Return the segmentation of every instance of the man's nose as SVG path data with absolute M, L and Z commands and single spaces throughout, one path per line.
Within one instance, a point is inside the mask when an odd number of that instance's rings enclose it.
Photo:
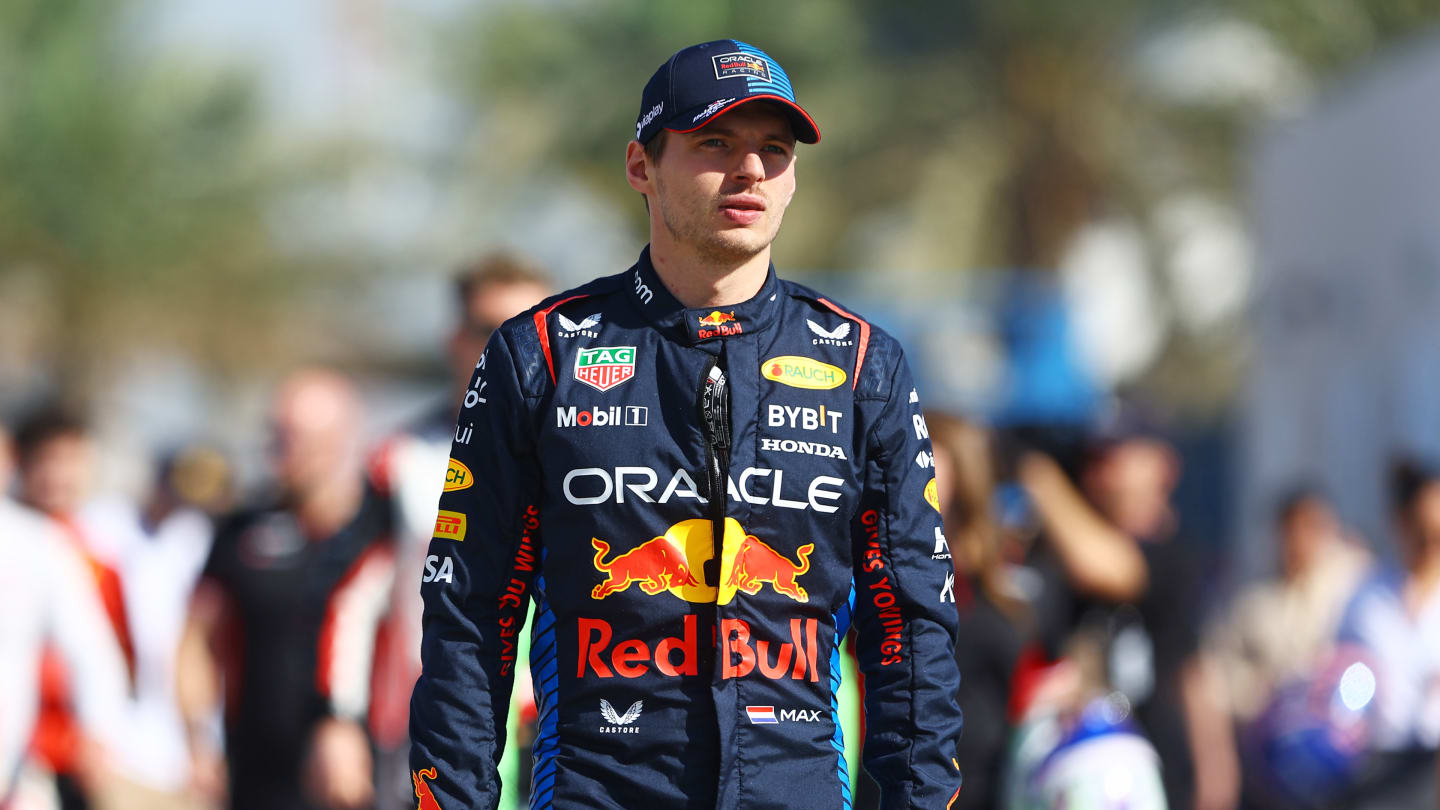
M 757 182 L 765 179 L 765 168 L 759 152 L 755 150 L 748 150 L 740 157 L 740 161 L 734 172 L 737 179 L 742 179 L 752 182 Z

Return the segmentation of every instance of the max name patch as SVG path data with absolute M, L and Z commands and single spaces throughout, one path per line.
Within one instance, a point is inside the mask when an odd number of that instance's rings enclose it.
M 768 63 L 765 59 L 741 52 L 734 52 L 712 56 L 716 79 L 722 79 L 740 77 L 756 77 L 764 81 L 770 81 L 770 75 Z

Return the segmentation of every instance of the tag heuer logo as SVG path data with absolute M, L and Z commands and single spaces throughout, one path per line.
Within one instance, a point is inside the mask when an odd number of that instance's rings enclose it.
M 578 380 L 602 392 L 615 387 L 633 378 L 636 348 L 632 346 L 623 347 L 602 347 L 582 349 L 577 353 L 574 376 Z

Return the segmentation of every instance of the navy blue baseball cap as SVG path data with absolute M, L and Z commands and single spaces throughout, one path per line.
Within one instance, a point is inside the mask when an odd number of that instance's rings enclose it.
M 758 48 L 737 40 L 723 39 L 690 46 L 675 53 L 652 76 L 643 91 L 641 108 L 636 123 L 636 140 L 645 145 L 661 131 L 692 132 L 743 103 L 764 100 L 776 102 L 789 114 L 797 141 L 814 144 L 820 140 L 818 128 L 796 99 L 788 76 L 777 62 Z

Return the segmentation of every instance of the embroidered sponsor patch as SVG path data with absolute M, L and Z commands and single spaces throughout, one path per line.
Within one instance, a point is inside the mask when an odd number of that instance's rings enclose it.
M 450 458 L 446 476 L 446 480 L 443 492 L 447 492 L 467 489 L 473 485 L 473 477 L 468 467 L 462 462 L 454 458 Z
M 741 52 L 734 52 L 712 56 L 716 79 L 723 79 L 741 77 L 755 77 L 765 81 L 770 81 L 770 72 L 768 62 L 763 58 Z
M 448 510 L 439 510 L 433 534 L 433 539 L 450 540 L 460 542 L 464 540 L 466 535 L 467 523 L 466 515 L 462 513 Z
M 842 385 L 847 379 L 845 372 L 838 367 L 803 356 L 786 355 L 774 357 L 763 361 L 761 369 L 762 375 L 767 379 L 793 387 L 814 390 L 829 390 Z
M 635 371 L 636 346 L 624 346 L 622 347 L 601 347 L 582 349 L 577 352 L 574 375 L 577 380 L 603 392 L 611 389 L 633 378 Z

